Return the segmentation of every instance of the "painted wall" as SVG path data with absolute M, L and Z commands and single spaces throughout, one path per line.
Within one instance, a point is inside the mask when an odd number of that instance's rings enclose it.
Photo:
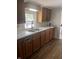
M 39 5 L 35 3 L 28 2 L 26 3 L 25 4 L 25 13 L 32 13 L 36 16 L 36 14 L 38 13 L 34 12 L 29 11 L 31 12 L 29 12 L 26 8 L 31 8 L 39 10 L 40 6 Z M 21 23 L 23 24 L 17 24 L 17 30 L 18 32 L 24 30 L 25 28 L 25 23 Z M 41 24 L 37 23 L 36 19 L 37 20 L 36 18 L 38 17 L 35 17 L 35 21 L 34 19 L 35 22 L 34 21 L 35 26 L 36 27 L 38 27 L 43 26 Z M 44 24 L 43 23 L 43 25 L 44 25 Z
M 56 31 L 55 36 L 57 38 L 59 38 L 60 34 L 60 28 L 61 20 L 62 14 L 61 16 L 62 12 L 61 14 L 62 10 L 62 8 L 60 7 L 56 7 L 58 8 L 52 8 L 51 20 L 48 22 L 44 22 L 41 24 L 36 22 L 37 19 L 35 19 L 35 23 L 36 27 L 47 26 L 49 22 L 51 22 L 53 27 L 54 25 L 56 27 Z M 26 6 L 26 7 L 30 7 L 35 9 L 39 9 L 37 5 L 36 7 L 36 4 L 29 4 L 29 2 Z M 17 28 L 19 32 L 19 30 L 21 30 L 25 29 L 25 25 L 23 24 L 18 24 Z
M 62 12 L 62 8 L 53 8 L 52 10 L 51 23 L 56 27 L 56 31 L 55 36 L 57 38 L 59 38 L 60 34 L 60 29 L 61 31 L 60 27 L 61 23 Z
M 25 29 L 25 23 L 21 23 L 23 24 L 17 24 L 17 32 L 19 32 Z

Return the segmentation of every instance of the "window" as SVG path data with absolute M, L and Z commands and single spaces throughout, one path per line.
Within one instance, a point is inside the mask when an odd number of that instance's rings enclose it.
M 28 28 L 34 27 L 34 23 L 35 17 L 34 13 L 26 13 L 25 15 L 26 23 L 25 27 Z

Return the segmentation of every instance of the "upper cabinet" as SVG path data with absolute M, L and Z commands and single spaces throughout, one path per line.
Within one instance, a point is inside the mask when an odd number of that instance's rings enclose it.
M 24 0 L 17 0 L 17 24 L 24 23 L 25 23 L 25 15 L 24 4 Z
M 40 8 L 42 9 L 38 10 L 37 16 L 37 20 L 40 24 L 41 23 L 44 21 L 49 21 L 51 17 L 51 9 L 45 8 Z
M 37 10 L 36 14 L 37 12 L 37 22 L 42 23 L 44 21 L 49 21 L 51 16 L 51 9 L 50 9 L 43 7 L 39 7 L 41 6 L 35 3 L 31 3 L 31 2 L 24 3 L 24 0 L 17 0 L 17 22 L 18 24 L 23 23 L 25 23 L 25 9 L 29 9 L 30 11 L 30 8 L 32 12 L 33 11 Z

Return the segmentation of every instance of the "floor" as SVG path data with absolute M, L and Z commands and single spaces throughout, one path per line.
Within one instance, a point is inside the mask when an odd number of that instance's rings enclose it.
M 47 44 L 34 54 L 30 59 L 62 59 L 62 40 L 58 39 L 54 39 L 56 40 L 53 40 Z

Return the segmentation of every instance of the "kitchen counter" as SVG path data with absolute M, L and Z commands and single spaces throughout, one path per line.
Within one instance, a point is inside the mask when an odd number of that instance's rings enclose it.
M 30 32 L 26 30 L 26 29 L 22 31 L 18 31 L 17 34 L 17 39 L 20 39 L 34 34 L 48 29 L 53 28 L 55 27 L 40 27 L 39 29 L 41 30 L 38 31 Z

